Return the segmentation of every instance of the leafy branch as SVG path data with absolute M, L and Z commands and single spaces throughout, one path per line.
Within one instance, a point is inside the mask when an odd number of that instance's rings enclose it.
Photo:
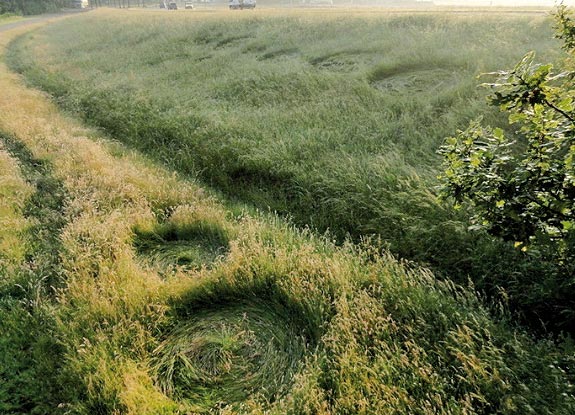
M 482 85 L 492 89 L 490 102 L 509 114 L 509 125 L 516 128 L 510 133 L 481 125 L 481 119 L 473 121 L 467 129 L 448 139 L 439 151 L 444 157 L 444 172 L 441 177 L 443 197 L 454 199 L 455 205 L 470 204 L 473 210 L 473 228 L 483 228 L 493 235 L 512 241 L 524 250 L 531 246 L 537 245 L 555 253 L 558 263 L 574 257 L 575 223 L 575 99 L 573 80 L 575 72 L 568 70 L 555 74 L 553 65 L 535 63 L 535 54 L 531 51 L 511 70 L 485 74 L 496 79 Z M 558 38 L 563 39 L 566 52 L 565 67 L 573 66 L 570 58 L 575 54 L 575 24 L 566 6 L 560 6 L 556 13 Z

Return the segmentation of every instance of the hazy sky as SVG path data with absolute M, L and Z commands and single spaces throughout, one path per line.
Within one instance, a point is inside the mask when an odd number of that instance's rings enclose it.
M 559 1 L 553 0 L 434 0 L 434 3 L 438 5 L 468 5 L 479 6 L 483 5 L 504 6 L 547 6 L 551 7 L 559 3 Z M 567 5 L 575 5 L 575 0 L 567 0 L 563 2 Z

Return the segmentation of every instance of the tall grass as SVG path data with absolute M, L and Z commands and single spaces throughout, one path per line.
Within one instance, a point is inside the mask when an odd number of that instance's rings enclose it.
M 31 225 L 29 221 L 24 218 L 22 212 L 26 200 L 30 195 L 32 191 L 31 186 L 27 184 L 21 175 L 17 161 L 7 153 L 3 145 L 0 148 L 0 196 L 0 215 L 2 226 L 0 226 L 0 251 L 2 256 L 0 258 L 0 268 L 5 276 L 11 274 L 7 270 L 17 265 L 24 259 L 25 251 L 25 244 L 23 237 L 27 228 Z
M 0 25 L 8 23 L 22 19 L 22 17 L 11 13 L 0 13 Z
M 25 161 L 28 155 L 47 169 L 44 174 L 60 183 L 66 194 L 61 211 L 64 222 L 45 221 L 52 215 L 47 210 L 36 218 L 52 225 L 62 285 L 51 291 L 28 290 L 19 296 L 0 290 L 0 412 L 8 414 L 37 413 L 66 414 L 166 414 L 201 413 L 240 414 L 483 414 L 572 414 L 575 409 L 571 344 L 537 340 L 511 325 L 505 313 L 493 317 L 471 290 L 436 279 L 429 271 L 402 263 L 374 248 L 373 244 L 336 246 L 332 241 L 291 225 L 272 215 L 238 214 L 236 207 L 223 205 L 194 182 L 169 171 L 130 149 L 61 115 L 42 93 L 28 89 L 0 62 L 0 129 L 21 147 L 7 160 L 18 187 L 27 189 L 19 198 L 9 198 L 12 216 L 23 218 L 18 202 L 31 197 L 34 190 L 23 183 Z M 153 234 L 168 242 L 173 237 L 202 244 L 207 251 L 215 246 L 226 248 L 221 257 L 210 264 L 162 273 L 160 268 L 171 265 L 158 260 L 151 266 L 141 259 L 149 254 L 139 249 L 139 242 Z M 32 266 L 19 265 L 20 254 L 9 253 L 16 262 L 12 272 L 26 271 L 23 281 L 35 281 L 43 274 Z M 42 198 L 38 206 L 50 205 L 50 198 Z M 1 184 L 0 191 L 10 193 L 10 187 Z
M 437 199 L 434 189 L 440 161 L 435 152 L 442 140 L 479 114 L 495 125 L 501 124 L 501 115 L 485 104 L 485 92 L 476 87 L 478 74 L 510 66 L 529 49 L 539 50 L 543 59 L 552 59 L 559 53 L 547 18 L 541 15 L 447 14 L 394 15 L 336 12 L 326 14 L 285 11 L 266 11 L 253 14 L 177 14 L 100 12 L 57 24 L 13 43 L 9 57 L 12 67 L 24 73 L 28 80 L 50 92 L 63 107 L 74 112 L 112 136 L 187 175 L 199 178 L 234 199 L 289 215 L 293 221 L 323 231 L 327 230 L 341 242 L 348 236 L 357 241 L 367 235 L 377 234 L 380 246 L 401 257 L 421 263 L 464 284 L 470 277 L 479 289 L 495 297 L 502 286 L 510 293 L 511 306 L 526 314 L 525 322 L 543 321 L 556 330 L 575 328 L 571 319 L 557 321 L 554 316 L 565 304 L 560 293 L 547 288 L 554 284 L 546 262 L 527 258 L 510 246 L 483 235 L 469 234 L 466 212 L 455 212 Z
M 37 410 L 44 411 L 57 403 L 50 396 L 62 395 L 65 382 L 56 382 L 43 376 L 47 372 L 59 372 L 61 351 L 56 339 L 49 334 L 55 327 L 55 316 L 49 311 L 55 298 L 54 293 L 55 287 L 61 286 L 61 272 L 58 254 L 60 246 L 56 234 L 63 225 L 61 185 L 50 174 L 42 160 L 34 159 L 26 147 L 13 137 L 0 134 L 0 142 L 3 148 L 10 153 L 10 157 L 3 157 L 4 176 L 1 185 L 3 200 L 2 233 L 0 237 L 0 327 L 2 334 L 0 341 L 0 375 L 3 381 L 0 391 L 0 410 L 4 413 L 15 411 Z

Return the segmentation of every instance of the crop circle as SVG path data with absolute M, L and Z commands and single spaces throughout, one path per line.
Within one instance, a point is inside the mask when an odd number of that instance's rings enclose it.
M 134 247 L 140 259 L 162 272 L 168 272 L 175 269 L 186 270 L 208 267 L 228 253 L 229 247 L 226 232 L 222 229 L 214 225 L 201 223 L 183 226 L 168 222 L 159 224 L 151 230 L 145 231 L 135 231 Z
M 201 410 L 238 404 L 250 398 L 272 403 L 287 391 L 309 345 L 303 332 L 289 317 L 290 313 L 280 305 L 261 301 L 244 301 L 233 305 L 227 305 L 195 311 L 193 316 L 175 326 L 156 350 L 153 365 L 161 389 L 176 400 L 183 400 Z

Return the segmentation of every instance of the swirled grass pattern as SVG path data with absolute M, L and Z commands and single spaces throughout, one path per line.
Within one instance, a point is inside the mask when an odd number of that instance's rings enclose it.
M 279 305 L 262 301 L 251 300 L 198 311 L 190 319 L 179 324 L 169 333 L 155 352 L 154 368 L 158 378 L 159 386 L 169 395 L 178 400 L 183 400 L 201 409 L 216 408 L 240 403 L 249 398 L 272 402 L 289 390 L 289 386 L 309 345 L 301 329 L 290 319 L 288 311 Z

